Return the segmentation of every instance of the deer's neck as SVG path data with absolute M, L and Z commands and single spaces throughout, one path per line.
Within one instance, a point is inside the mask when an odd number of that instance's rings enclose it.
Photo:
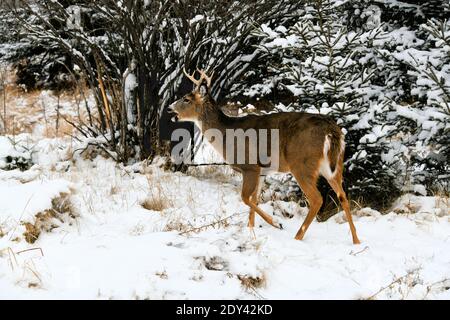
M 199 116 L 200 123 L 197 124 L 200 128 L 204 136 L 213 148 L 225 159 L 225 152 L 226 148 L 225 146 L 227 131 L 227 129 L 233 128 L 233 118 L 226 115 L 224 113 L 218 105 L 210 101 L 203 106 L 203 113 Z
M 209 101 L 204 105 L 203 112 L 199 118 L 200 122 L 199 124 L 200 128 L 203 133 L 210 129 L 216 129 L 220 131 L 225 134 L 227 128 L 230 128 L 230 124 L 226 120 L 231 117 L 226 116 L 219 106 L 213 101 Z

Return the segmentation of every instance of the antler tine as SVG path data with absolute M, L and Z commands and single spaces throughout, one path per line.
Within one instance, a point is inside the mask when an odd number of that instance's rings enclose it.
M 201 77 L 199 81 L 201 82 L 202 79 L 205 79 L 207 83 L 208 88 L 210 88 L 211 84 L 211 81 L 214 74 L 214 70 L 211 74 L 211 76 L 208 76 L 204 71 L 204 70 L 197 69 L 198 72 L 200 73 Z
M 193 82 L 196 87 L 199 87 L 200 83 L 201 85 L 202 77 L 204 76 L 201 76 L 199 80 L 196 80 L 194 76 L 195 74 L 195 70 L 192 75 L 189 75 L 185 69 L 184 67 L 183 70 L 183 71 L 186 77 Z
M 197 71 L 200 75 L 200 80 L 199 78 L 200 84 L 202 80 L 205 79 L 207 80 L 207 77 L 203 70 L 204 69 L 198 69 L 197 67 Z

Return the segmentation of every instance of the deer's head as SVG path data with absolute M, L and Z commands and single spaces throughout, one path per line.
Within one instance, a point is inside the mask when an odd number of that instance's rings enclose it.
M 210 98 L 210 88 L 212 75 L 207 77 L 206 73 L 202 70 L 197 70 L 200 75 L 200 79 L 194 79 L 195 72 L 190 76 L 183 68 L 183 71 L 187 78 L 193 82 L 195 86 L 194 90 L 173 103 L 169 107 L 169 112 L 173 114 L 172 121 L 176 122 L 179 121 L 186 121 L 197 122 L 200 116 L 204 110 L 205 101 Z

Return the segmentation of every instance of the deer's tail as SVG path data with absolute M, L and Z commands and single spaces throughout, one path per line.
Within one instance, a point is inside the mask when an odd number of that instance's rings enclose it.
M 341 131 L 339 127 L 335 126 L 329 133 L 325 135 L 323 151 L 323 158 L 320 169 L 320 173 L 327 179 L 334 177 L 339 170 L 342 170 L 342 164 L 344 156 L 345 144 L 344 136 Z

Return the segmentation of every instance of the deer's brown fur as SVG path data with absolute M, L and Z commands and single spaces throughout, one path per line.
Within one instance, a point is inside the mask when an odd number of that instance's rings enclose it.
M 353 243 L 360 243 L 352 220 L 348 199 L 342 187 L 342 181 L 344 150 L 344 139 L 340 128 L 333 120 L 326 116 L 316 114 L 291 112 L 262 115 L 250 115 L 242 117 L 230 117 L 225 114 L 209 94 L 210 79 L 200 70 L 201 80 L 197 80 L 192 76 L 187 75 L 197 86 L 193 91 L 171 105 L 170 110 L 175 113 L 180 121 L 194 121 L 204 133 L 207 129 L 218 129 L 225 138 L 227 129 L 269 129 L 279 129 L 279 165 L 278 172 L 292 173 L 308 200 L 309 206 L 309 211 L 305 220 L 295 237 L 299 240 L 303 239 L 305 233 L 321 207 L 323 199 L 317 188 L 317 182 L 320 175 L 325 178 L 336 193 L 343 208 L 352 233 Z M 250 207 L 250 212 L 248 226 L 253 228 L 255 212 L 259 214 L 265 221 L 278 228 L 282 226 L 257 206 L 259 177 L 264 167 L 259 164 L 248 163 L 246 158 L 246 162 L 239 164 L 234 163 L 229 165 L 234 169 L 241 172 L 243 176 L 242 197 L 243 202 Z M 210 141 L 215 149 L 225 158 L 225 146 L 226 138 L 221 146 Z M 248 150 L 248 141 L 245 148 Z

